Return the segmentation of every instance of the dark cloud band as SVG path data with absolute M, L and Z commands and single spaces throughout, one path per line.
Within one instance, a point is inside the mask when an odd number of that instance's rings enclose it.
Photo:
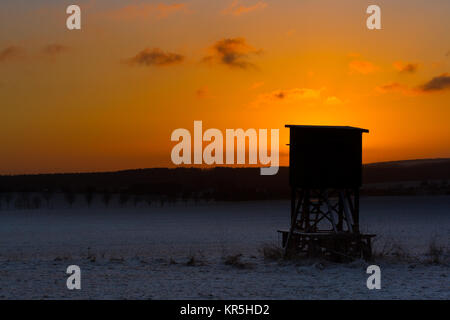
M 133 57 L 126 60 L 129 65 L 152 66 L 167 66 L 171 65 L 178 64 L 184 61 L 184 56 L 176 53 L 165 52 L 158 48 L 150 49 L 146 48 Z

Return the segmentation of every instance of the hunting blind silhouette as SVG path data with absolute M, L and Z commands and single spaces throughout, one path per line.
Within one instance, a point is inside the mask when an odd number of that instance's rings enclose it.
M 359 190 L 362 184 L 362 133 L 368 133 L 367 129 L 345 126 L 320 126 L 286 125 L 290 129 L 289 180 L 291 191 L 291 222 L 289 231 L 279 231 L 282 235 L 282 244 L 287 255 L 293 252 L 303 252 L 310 256 L 321 255 L 331 256 L 334 260 L 340 260 L 357 257 L 371 258 L 371 238 L 376 235 L 361 234 L 359 228 Z

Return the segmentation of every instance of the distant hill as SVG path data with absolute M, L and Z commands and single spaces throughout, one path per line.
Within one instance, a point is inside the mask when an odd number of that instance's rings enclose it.
M 0 192 L 43 192 L 48 189 L 54 192 L 88 192 L 143 194 L 151 194 L 157 196 L 178 197 L 205 196 L 220 200 L 243 200 L 288 198 L 290 194 L 288 182 L 289 167 L 281 167 L 278 174 L 274 176 L 261 176 L 259 168 L 239 168 L 217 167 L 210 169 L 188 168 L 160 168 L 129 170 L 113 172 L 52 174 L 0 176 Z M 364 192 L 368 194 L 385 194 L 450 193 L 447 181 L 450 180 L 450 159 L 422 159 L 368 164 L 363 166 Z
M 428 159 L 408 160 L 389 162 L 383 162 L 368 164 L 364 165 L 363 172 L 363 178 L 364 184 L 393 182 L 408 181 L 420 181 L 443 180 L 450 180 L 450 159 L 444 158 L 440 158 L 438 159 Z

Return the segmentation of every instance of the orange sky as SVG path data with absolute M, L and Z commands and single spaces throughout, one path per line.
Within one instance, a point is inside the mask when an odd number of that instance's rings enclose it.
M 0 5 L 0 130 L 0 174 L 115 170 L 119 169 L 170 166 L 171 132 L 179 127 L 193 130 L 193 120 L 202 120 L 204 128 L 280 128 L 281 163 L 286 165 L 288 134 L 285 124 L 349 125 L 368 128 L 370 133 L 364 135 L 363 162 L 440 157 L 450 157 L 450 2 L 446 0 L 425 1 L 413 0 L 383 1 L 332 0 L 150 1 L 137 0 L 29 1 L 4 0 Z M 82 12 L 82 31 L 67 31 L 65 7 L 74 3 L 80 5 Z M 367 30 L 365 23 L 368 4 L 378 4 L 382 11 L 382 30 Z

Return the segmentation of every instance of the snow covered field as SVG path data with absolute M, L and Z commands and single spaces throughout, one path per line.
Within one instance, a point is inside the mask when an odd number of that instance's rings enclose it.
M 345 264 L 315 261 L 277 261 L 264 259 L 262 248 L 279 244 L 276 230 L 287 228 L 289 216 L 289 201 L 189 205 L 181 204 L 166 207 L 128 206 L 123 208 L 113 205 L 107 210 L 99 201 L 88 209 L 80 198 L 71 210 L 62 204 L 51 209 L 29 210 L 0 210 L 0 299 L 37 299 L 48 298 L 81 299 L 296 299 L 450 299 L 449 265 L 445 263 L 435 264 L 427 263 L 427 254 L 431 241 L 444 248 L 443 259 L 448 258 L 450 239 L 450 196 L 429 196 L 424 197 L 370 197 L 361 199 L 361 229 L 366 232 L 376 233 L 375 250 L 392 256 L 380 258 L 372 263 L 380 265 L 382 273 L 382 290 L 368 290 L 366 286 L 366 263 L 362 261 Z M 80 265 L 82 275 L 82 290 L 69 291 L 66 287 L 66 267 L 72 264 Z M 227 257 L 242 253 L 241 264 L 231 265 L 224 263 Z

